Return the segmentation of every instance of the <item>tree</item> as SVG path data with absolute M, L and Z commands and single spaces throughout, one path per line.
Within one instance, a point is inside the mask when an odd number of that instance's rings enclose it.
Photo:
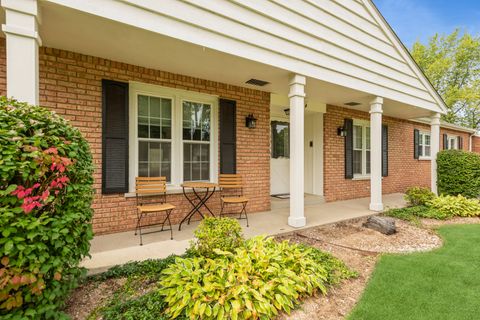
M 428 44 L 424 45 L 418 41 L 413 45 L 411 52 L 413 57 L 444 100 L 448 108 L 448 113 L 442 118 L 448 122 L 476 129 L 480 129 L 480 35 L 473 36 L 467 33 L 461 34 L 458 29 L 449 35 L 440 35 L 436 34 L 430 38 Z

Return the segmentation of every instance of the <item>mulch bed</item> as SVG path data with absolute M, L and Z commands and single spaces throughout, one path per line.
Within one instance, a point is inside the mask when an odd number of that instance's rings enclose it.
M 311 228 L 278 236 L 279 240 L 288 240 L 299 243 L 304 243 L 330 253 L 342 260 L 360 275 L 356 278 L 345 281 L 336 287 L 330 288 L 326 296 L 321 295 L 306 299 L 299 308 L 293 311 L 290 315 L 282 314 L 277 318 L 301 320 L 326 319 L 332 320 L 345 318 L 356 304 L 365 288 L 379 258 L 382 253 L 405 253 L 432 250 L 441 246 L 443 242 L 432 229 L 444 224 L 471 223 L 480 223 L 480 218 L 457 218 L 445 221 L 423 219 L 420 227 L 395 218 L 398 233 L 388 236 L 362 226 L 367 218 L 361 218 L 344 222 Z M 123 278 L 118 280 L 108 280 L 100 284 L 88 283 L 75 290 L 68 302 L 66 312 L 75 320 L 86 319 L 91 312 L 106 302 L 111 295 L 122 285 Z

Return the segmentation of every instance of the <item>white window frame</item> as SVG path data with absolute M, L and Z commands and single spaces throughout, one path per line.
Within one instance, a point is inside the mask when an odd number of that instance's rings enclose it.
M 420 131 L 419 138 L 419 146 L 421 146 L 422 152 L 422 156 L 419 156 L 419 160 L 431 160 L 431 133 L 426 131 Z M 430 138 L 430 154 L 429 156 L 425 156 L 425 147 L 426 145 L 424 140 L 426 135 L 428 135 Z
M 218 129 L 218 96 L 211 95 L 190 91 L 137 82 L 131 81 L 129 84 L 129 191 L 134 193 L 135 187 L 135 178 L 138 174 L 138 95 L 142 95 L 153 96 L 172 100 L 172 117 L 171 160 L 171 181 L 169 184 L 170 190 L 180 189 L 183 182 L 183 125 L 182 121 L 183 101 L 197 102 L 211 105 L 211 111 L 210 154 L 210 182 L 216 183 L 218 179 L 218 138 L 219 134 Z
M 361 174 L 355 173 L 353 177 L 354 180 L 359 180 L 366 179 L 370 178 L 371 174 L 367 172 L 367 132 L 366 128 L 368 127 L 371 131 L 370 121 L 366 120 L 353 119 L 353 126 L 362 126 L 362 172 Z M 352 148 L 356 144 L 354 140 Z M 371 151 L 371 141 L 370 143 L 370 153 Z M 352 138 L 355 139 L 355 136 Z
M 447 134 L 447 143 L 448 141 L 447 148 L 449 150 L 457 150 L 459 149 L 458 142 L 459 136 L 457 135 L 453 135 Z M 452 138 L 454 141 L 454 147 L 452 147 L 451 142 Z

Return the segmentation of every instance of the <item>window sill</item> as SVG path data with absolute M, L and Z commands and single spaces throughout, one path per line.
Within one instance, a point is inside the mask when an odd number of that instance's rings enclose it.
M 183 194 L 183 188 L 180 186 L 171 186 L 167 185 L 167 189 L 166 194 L 169 195 L 179 194 Z M 127 192 L 129 193 L 124 193 L 124 197 L 127 198 L 132 198 L 136 197 L 136 193 L 134 192 Z M 193 193 L 192 189 L 187 188 L 186 193 Z M 164 194 L 151 194 L 147 195 L 142 195 L 145 196 L 149 196 L 162 195 Z
M 359 180 L 357 181 L 364 180 L 370 180 L 371 176 L 370 178 L 370 175 L 359 175 L 355 176 L 351 179 L 355 181 L 356 181 Z
M 419 157 L 418 161 L 419 160 L 424 161 L 430 161 L 431 159 L 431 157 Z

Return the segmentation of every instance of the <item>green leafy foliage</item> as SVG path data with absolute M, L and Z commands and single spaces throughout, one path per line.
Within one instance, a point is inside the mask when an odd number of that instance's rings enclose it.
M 425 45 L 419 42 L 415 43 L 411 51 L 413 57 L 446 103 L 448 110 L 447 114 L 443 118 L 448 122 L 478 129 L 480 128 L 480 82 L 479 78 L 480 70 L 480 35 L 460 34 L 459 30 L 455 30 L 451 35 L 435 35 L 429 39 L 429 43 Z
M 138 319 L 142 320 L 155 319 L 161 320 L 166 318 L 161 314 L 165 308 L 164 297 L 158 293 L 158 282 L 163 270 L 175 261 L 178 256 L 172 255 L 163 259 L 153 259 L 142 261 L 129 262 L 123 265 L 115 266 L 102 273 L 90 276 L 85 280 L 88 282 L 101 282 L 110 279 L 115 279 L 126 278 L 126 282 L 117 290 L 116 290 L 105 304 L 97 307 L 87 319 L 94 319 L 101 318 L 107 320 L 126 319 Z M 188 255 L 184 255 L 181 257 L 188 257 Z
M 469 199 L 462 196 L 463 195 L 453 196 L 448 195 L 446 196 L 440 196 L 435 198 L 429 202 L 431 209 L 435 210 L 447 217 L 452 217 L 456 216 L 463 217 L 472 217 L 480 215 L 480 201 L 477 199 Z
M 384 215 L 404 220 L 412 222 L 419 225 L 419 218 L 425 218 L 438 219 L 443 220 L 449 217 L 444 213 L 429 207 L 430 206 L 410 206 L 412 207 L 398 208 L 390 209 L 384 212 Z
M 78 265 L 82 258 L 88 254 L 92 234 L 90 222 L 92 215 L 91 203 L 93 196 L 92 160 L 88 144 L 77 129 L 73 128 L 68 122 L 55 114 L 41 107 L 31 106 L 1 97 L 0 102 L 0 231 L 0 319 L 60 319 L 66 316 L 58 310 L 67 294 L 77 283 L 77 279 L 84 272 Z
M 151 279 L 158 278 L 162 270 L 167 266 L 175 261 L 176 255 L 172 255 L 164 259 L 150 259 L 142 261 L 133 261 L 122 265 L 118 265 L 110 268 L 105 272 L 89 276 L 86 281 L 103 281 L 108 279 L 117 278 L 125 278 L 143 276 L 147 277 Z
M 480 194 L 480 155 L 475 153 L 458 150 L 445 150 L 438 153 L 437 157 L 438 189 L 440 194 L 451 195 L 462 195 L 469 198 L 477 198 Z
M 189 251 L 194 254 L 210 257 L 215 256 L 215 248 L 224 251 L 233 252 L 235 248 L 239 247 L 244 241 L 241 227 L 237 220 L 229 218 L 207 218 L 203 220 L 195 231 L 195 240 L 192 241 Z
M 134 296 L 127 300 L 111 304 L 102 311 L 102 319 L 107 320 L 115 320 L 119 319 L 126 320 L 164 320 L 169 319 L 162 314 L 165 307 L 164 297 L 160 294 L 158 290 L 148 292 L 144 295 Z
M 429 188 L 417 187 L 412 187 L 408 189 L 407 190 L 405 194 L 405 200 L 412 206 L 423 206 L 425 205 L 431 200 L 435 197 L 435 193 L 431 192 Z
M 279 243 L 270 238 L 256 237 L 246 241 L 244 245 L 231 252 L 214 249 L 216 255 L 213 259 L 202 256 L 187 258 L 177 258 L 176 262 L 162 272 L 160 293 L 164 296 L 168 306 L 164 313 L 170 317 L 186 316 L 192 319 L 270 319 L 282 311 L 290 312 L 302 297 L 318 292 L 325 293 L 329 279 L 334 282 L 348 274 L 329 275 L 335 268 L 336 263 L 332 262 L 332 258 L 310 248 L 300 245 L 291 244 L 286 241 Z M 323 264 L 326 260 L 331 264 L 328 272 Z
M 309 256 L 315 260 L 317 264 L 319 264 L 325 269 L 327 274 L 326 279 L 326 283 L 329 285 L 337 285 L 343 280 L 357 277 L 358 273 L 349 269 L 342 260 L 339 260 L 329 253 L 320 250 L 313 247 L 304 246 L 305 248 L 310 250 Z

